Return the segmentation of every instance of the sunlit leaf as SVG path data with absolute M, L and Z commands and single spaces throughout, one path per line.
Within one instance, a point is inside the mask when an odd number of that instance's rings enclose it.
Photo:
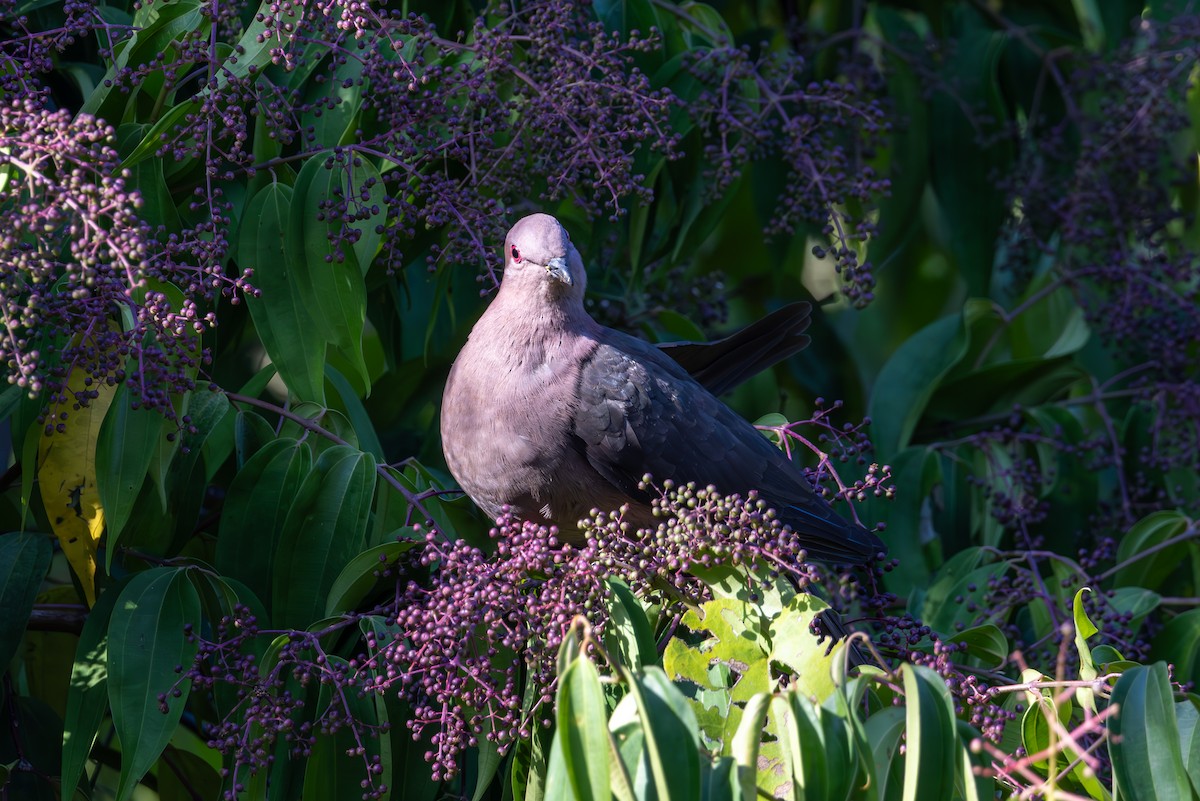
M 186 674 L 200 646 L 193 634 L 200 624 L 200 600 L 183 569 L 156 568 L 136 575 L 122 590 L 112 613 L 108 643 L 108 692 L 114 726 L 122 744 L 123 756 L 117 799 L 123 801 L 130 798 L 139 781 L 154 764 L 171 738 L 184 710 L 191 684 Z

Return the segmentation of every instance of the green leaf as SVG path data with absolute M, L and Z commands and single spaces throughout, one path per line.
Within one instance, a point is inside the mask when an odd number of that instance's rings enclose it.
M 385 575 L 381 575 L 381 571 L 394 568 L 397 557 L 418 544 L 418 540 L 404 540 L 406 541 L 384 543 L 357 554 L 342 570 L 333 583 L 329 592 L 324 614 L 328 617 L 354 610 Z
M 817 615 L 829 609 L 829 605 L 814 595 L 802 593 L 794 596 L 780 614 L 772 619 L 769 626 L 770 660 L 775 667 L 784 666 L 791 675 L 795 689 L 823 703 L 837 688 L 833 676 L 834 669 L 844 658 L 840 647 L 831 648 L 828 640 L 820 641 L 810 628 Z
M 943 679 L 927 667 L 906 664 L 900 669 L 903 676 L 906 705 L 906 727 L 907 745 L 903 795 L 904 801 L 920 801 L 953 797 L 959 760 L 957 751 L 958 739 L 953 700 Z
M 278 625 L 291 628 L 304 628 L 323 614 L 326 598 L 338 575 L 363 546 L 376 476 L 374 459 L 368 454 L 346 446 L 336 446 L 322 453 L 299 490 L 285 521 L 277 547 L 272 576 L 273 618 Z
M 140 142 L 122 161 L 122 167 L 128 169 L 138 167 L 143 162 L 155 156 L 156 152 L 162 147 L 176 127 L 181 124 L 187 115 L 197 113 L 201 107 L 200 103 L 192 98 L 175 105 L 161 116 L 144 134 Z
M 1114 687 L 1110 703 L 1117 706 L 1118 711 L 1110 720 L 1110 735 L 1109 746 L 1116 786 L 1123 801 L 1192 801 L 1193 792 L 1184 764 L 1169 674 L 1165 663 L 1157 662 L 1152 665 L 1135 667 L 1123 673 Z
M 866 722 L 866 736 L 871 748 L 876 777 L 879 784 L 879 798 L 883 801 L 898 801 L 902 797 L 904 785 L 905 759 L 900 753 L 900 748 L 903 743 L 902 737 L 906 724 L 906 709 L 892 707 L 875 712 Z
M 609 577 L 607 583 L 610 591 L 609 606 L 610 619 L 605 632 L 605 636 L 609 649 L 628 667 L 637 670 L 648 664 L 655 664 L 658 660 L 657 644 L 645 608 L 621 579 Z
M 1091 592 L 1090 588 L 1085 587 L 1077 591 L 1073 600 L 1073 619 L 1075 631 L 1074 640 L 1080 663 L 1079 672 L 1081 680 L 1087 681 L 1094 680 L 1098 674 L 1092 659 L 1091 652 L 1086 641 L 1099 631 L 1087 614 L 1083 604 L 1084 592 Z M 1093 689 L 1080 687 L 1076 691 L 1076 697 L 1081 704 L 1093 713 L 1097 712 Z
M 378 462 L 386 462 L 382 445 L 375 430 L 374 423 L 355 390 L 344 376 L 332 366 L 326 364 L 326 377 L 344 406 L 355 436 L 362 449 L 372 454 Z
M 184 710 L 191 684 L 190 680 L 175 670 L 180 665 L 185 671 L 190 667 L 198 650 L 198 642 L 184 627 L 199 628 L 200 620 L 199 598 L 184 569 L 156 568 L 136 575 L 121 593 L 111 617 L 108 656 L 108 690 L 114 725 L 122 746 L 121 770 L 117 795 L 118 801 L 129 799 L 140 780 L 154 764 L 172 737 Z M 165 713 L 160 707 L 159 696 L 167 697 Z
M 948 232 L 948 243 L 971 296 L 985 296 L 989 290 L 997 237 L 1007 214 L 1006 195 L 996 184 L 996 176 L 1008 169 L 1013 160 L 1012 144 L 1008 137 L 993 135 L 985 142 L 980 141 L 1007 123 L 1008 112 L 996 73 L 1009 38 L 1006 33 L 992 30 L 974 9 L 961 5 L 952 12 L 953 37 L 959 45 L 944 67 L 955 89 L 936 92 L 931 101 L 931 180 Z M 981 109 L 994 121 L 988 131 L 977 130 L 977 117 L 968 116 L 966 109 Z
M 691 706 L 662 670 L 651 665 L 643 674 L 634 676 L 629 690 L 636 703 L 645 738 L 645 749 L 657 798 L 675 801 L 697 801 L 700 797 L 700 741 L 698 724 Z
M 1150 659 L 1165 661 L 1173 665 L 1176 681 L 1197 683 L 1200 679 L 1200 609 L 1191 609 L 1170 619 L 1163 628 L 1151 641 Z
M 926 404 L 936 389 L 939 381 L 967 351 L 968 339 L 961 315 L 953 315 L 930 324 L 904 342 L 882 368 L 876 380 L 869 406 L 869 415 L 872 420 L 872 437 L 882 459 L 890 459 L 908 445 Z
M 859 782 L 860 759 L 852 730 L 845 719 L 831 709 L 814 703 L 801 692 L 791 690 L 772 701 L 772 729 L 779 743 L 787 781 L 791 784 L 794 796 L 799 799 L 848 799 L 856 795 L 855 789 Z
M 64 723 L 62 757 L 62 798 L 69 799 L 73 797 L 108 707 L 108 642 L 110 634 L 110 620 L 118 599 L 123 593 L 125 587 L 123 583 L 111 586 L 100 595 L 88 615 L 81 631 L 71 672 Z
M 581 657 L 572 661 L 560 678 L 556 701 L 557 735 L 560 741 L 566 774 L 575 796 L 583 801 L 607 801 L 611 798 L 610 781 L 610 752 L 609 735 L 606 725 L 606 708 L 598 671 L 589 658 Z
M 122 384 L 118 388 L 100 429 L 97 442 L 97 486 L 105 515 L 107 536 L 106 565 L 109 569 L 123 529 L 130 518 L 136 500 L 146 479 L 150 465 L 161 439 L 165 437 L 164 426 L 165 418 L 157 411 L 147 408 L 134 408 L 134 400 L 127 384 Z
M 737 781 L 742 799 L 754 799 L 756 795 L 756 780 L 758 772 L 760 746 L 765 722 L 773 697 L 765 692 L 754 695 L 747 703 L 740 723 L 733 738 L 730 751 L 736 765 Z
M 1182 541 L 1162 548 L 1164 543 L 1186 531 L 1190 523 L 1187 517 L 1175 510 L 1165 510 L 1152 513 L 1139 521 L 1121 538 L 1116 557 L 1118 564 L 1130 562 L 1113 576 L 1113 585 L 1117 587 L 1135 587 L 1153 590 L 1158 589 L 1170 574 L 1186 561 L 1188 556 L 1187 543 Z
M 348 187 L 356 187 L 363 181 L 364 161 L 355 157 L 352 166 L 347 167 L 323 155 L 308 158 L 296 179 L 285 241 L 285 256 L 303 287 L 304 296 L 314 313 L 314 321 L 322 335 L 357 371 L 364 394 L 370 386 L 370 375 L 364 359 L 362 341 L 366 312 L 366 287 L 355 250 L 344 242 L 335 247 L 330 240 L 330 235 L 343 236 L 342 224 L 325 222 L 331 214 L 327 206 L 343 203 Z
M 886 171 L 891 185 L 890 192 L 880 202 L 878 231 L 870 240 L 867 260 L 877 265 L 893 257 L 903 244 L 919 227 L 915 224 L 921 209 L 921 199 L 927 184 L 930 159 L 929 103 L 922 97 L 923 87 L 913 66 L 924 66 L 922 56 L 912 44 L 921 41 L 916 31 L 900 10 L 880 4 L 868 7 L 889 46 L 882 51 L 887 68 L 888 96 L 895 101 L 897 109 L 903 118 L 903 124 L 892 126 L 887 154 L 888 162 Z
M 380 738 L 359 736 L 350 726 L 343 726 L 331 735 L 315 736 L 309 759 L 305 760 L 303 789 L 301 797 L 305 799 L 354 799 L 364 796 L 365 768 L 379 752 Z M 321 684 L 315 711 L 318 718 L 331 713 L 327 711 L 333 706 L 339 719 L 360 721 L 365 728 L 378 726 L 376 707 L 372 699 L 357 692 L 344 692 L 335 688 L 332 684 Z M 331 669 L 348 673 L 352 672 L 346 660 L 339 656 L 330 654 L 328 658 Z M 392 782 L 388 776 L 371 778 L 375 785 Z M 360 744 L 366 751 L 360 755 L 356 752 Z
M 929 566 L 922 556 L 929 531 L 929 516 L 922 512 L 935 485 L 941 483 L 941 467 L 937 452 L 923 446 L 912 446 L 901 451 L 889 460 L 896 492 L 894 498 L 878 498 L 868 495 L 863 519 L 887 523 L 885 538 L 893 554 L 905 554 L 895 568 L 885 574 L 884 579 L 887 589 L 899 596 L 906 596 L 916 587 L 928 587 L 931 579 Z
M 257 73 L 272 60 L 271 51 L 275 49 L 283 50 L 289 46 L 300 27 L 295 6 L 281 6 L 273 0 L 263 0 L 236 44 L 232 55 L 219 65 L 215 75 L 217 91 L 223 89 L 231 80 L 244 78 L 253 72 Z M 266 35 L 267 20 L 271 20 L 272 35 Z
M 194 801 L 198 798 L 216 799 L 221 797 L 222 782 L 219 763 L 215 766 L 199 754 L 178 748 L 168 746 L 157 770 L 158 782 L 158 801 Z
M 914 611 L 933 630 L 946 635 L 956 633 L 962 628 L 985 624 L 990 613 L 998 611 L 988 604 L 989 582 L 1010 570 L 1008 561 L 988 562 L 991 557 L 982 549 L 972 548 L 961 552 L 943 564 L 926 594 Z
M 386 220 L 385 193 L 383 182 L 379 170 L 372 161 L 364 157 L 357 161 L 355 167 L 355 183 L 367 194 L 365 198 L 360 195 L 362 216 L 354 228 L 358 231 L 359 237 L 353 244 L 356 259 L 364 278 L 379 250 L 383 235 L 382 227 Z
M 1087 51 L 1094 54 L 1103 52 L 1105 48 L 1106 34 L 1103 15 L 1098 5 L 1098 0 L 1071 0 L 1077 18 L 1084 45 Z
M 270 440 L 250 458 L 230 483 L 222 513 L 215 555 L 216 566 L 225 575 L 242 581 L 261 598 L 270 600 L 275 554 L 284 530 L 284 523 L 302 485 L 312 470 L 312 454 L 307 443 L 288 438 Z
M 367 79 L 359 59 L 345 56 L 337 50 L 321 61 L 316 73 L 325 79 L 306 81 L 303 88 L 304 95 L 299 127 L 312 133 L 314 145 L 325 148 L 334 148 L 340 145 L 351 144 L 354 126 L 362 106 Z
M 1073 713 L 1073 705 L 1069 696 L 1057 698 L 1051 689 L 1026 690 L 1027 708 L 1022 717 L 1021 726 L 1021 742 L 1028 755 L 1036 755 L 1051 752 L 1034 762 L 1034 766 L 1056 776 L 1073 757 L 1073 751 L 1061 745 L 1061 739 L 1051 723 L 1055 720 L 1064 728 L 1068 725 Z M 1028 669 L 1022 671 L 1021 678 L 1023 682 L 1045 681 L 1046 677 L 1036 670 Z
M 16 652 L 30 615 L 39 589 L 49 568 L 53 550 L 49 536 L 28 532 L 16 532 L 0 536 L 0 609 L 4 610 L 0 618 L 0 670 L 7 666 Z
M 1010 651 L 1007 638 L 997 626 L 989 623 L 960 631 L 948 640 L 952 643 L 966 643 L 968 647 L 967 653 L 980 660 L 982 666 L 989 669 L 996 668 L 1003 664 L 1008 658 Z
M 1030 358 L 1049 359 L 1074 354 L 1084 347 L 1090 337 L 1090 331 L 1082 309 L 1069 289 L 1061 287 L 1027 308 L 1016 318 L 1007 333 L 1012 345 L 1012 355 L 1015 360 Z M 1031 283 L 1023 299 L 1027 299 L 1044 288 L 1053 277 L 1048 274 Z
M 314 288 L 307 283 L 307 269 L 298 269 L 285 254 L 285 242 L 293 201 L 293 188 L 279 183 L 271 183 L 250 198 L 242 221 L 238 249 L 239 266 L 253 270 L 252 280 L 261 296 L 246 300 L 257 331 L 272 361 L 290 392 L 301 399 L 324 403 L 324 365 L 326 340 L 323 330 L 315 321 Z
M 1197 698 L 1190 694 L 1188 698 L 1175 704 L 1176 714 L 1182 757 L 1194 791 L 1200 794 L 1200 711 L 1197 707 Z

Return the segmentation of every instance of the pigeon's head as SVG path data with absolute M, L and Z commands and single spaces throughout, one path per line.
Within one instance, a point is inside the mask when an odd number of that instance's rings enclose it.
M 527 216 L 518 221 L 509 232 L 505 242 L 504 255 L 505 260 L 504 281 L 517 280 L 525 287 L 539 286 L 553 298 L 573 297 L 582 299 L 586 283 L 586 274 L 580 254 L 571 242 L 568 232 L 553 216 L 539 213 Z

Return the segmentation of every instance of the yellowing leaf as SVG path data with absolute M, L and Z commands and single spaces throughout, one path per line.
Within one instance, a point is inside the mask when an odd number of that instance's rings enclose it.
M 96 482 L 96 444 L 101 425 L 115 394 L 114 387 L 100 384 L 98 397 L 86 408 L 75 410 L 67 403 L 53 409 L 54 417 L 62 410 L 68 413 L 64 431 L 41 434 L 38 450 L 38 484 L 51 526 L 73 570 L 80 579 L 89 607 L 95 603 L 94 583 L 98 544 L 104 529 L 104 517 Z M 70 391 L 83 391 L 86 374 L 81 369 L 74 369 L 67 385 Z

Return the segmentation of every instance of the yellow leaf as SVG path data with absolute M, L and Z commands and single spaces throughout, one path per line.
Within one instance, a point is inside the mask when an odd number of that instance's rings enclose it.
M 86 408 L 74 410 L 72 392 L 84 390 L 86 373 L 76 367 L 70 375 L 67 396 L 70 400 L 51 411 L 54 419 L 62 411 L 68 412 L 64 432 L 42 433 L 38 450 L 38 481 L 43 502 L 53 530 L 68 561 L 81 582 L 89 607 L 95 603 L 96 556 L 99 541 L 104 529 L 104 516 L 96 483 L 96 444 L 101 425 L 115 394 L 115 388 L 102 383 L 98 388 L 99 396 Z

